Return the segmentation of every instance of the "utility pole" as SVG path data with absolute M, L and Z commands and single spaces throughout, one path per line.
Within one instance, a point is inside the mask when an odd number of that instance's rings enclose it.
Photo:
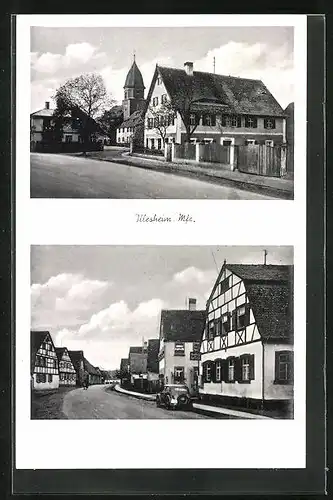
M 264 253 L 264 265 L 266 265 L 267 254 L 267 250 L 265 248 Z
M 213 72 L 215 75 L 215 55 L 213 58 Z

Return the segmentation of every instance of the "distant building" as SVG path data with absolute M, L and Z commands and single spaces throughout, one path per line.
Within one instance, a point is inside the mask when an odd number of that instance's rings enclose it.
M 137 145 L 143 145 L 144 129 L 144 120 L 143 113 L 145 106 L 144 92 L 145 88 L 142 75 L 134 59 L 133 63 L 127 75 L 124 86 L 124 98 L 122 102 L 123 112 L 123 121 L 117 129 L 117 144 L 129 144 L 134 138 Z
M 155 392 L 159 387 L 159 362 L 158 358 L 159 352 L 160 339 L 148 339 L 147 365 L 147 369 L 148 391 L 151 392 Z
M 82 350 L 74 351 L 69 350 L 68 352 L 73 365 L 76 372 L 76 385 L 82 387 L 85 381 L 86 375 L 87 375 L 85 370 L 84 359 L 84 354 Z
M 185 383 L 193 393 L 197 390 L 200 354 L 200 342 L 205 323 L 206 312 L 203 310 L 196 310 L 196 299 L 189 299 L 189 310 L 161 310 L 160 331 L 159 369 L 159 373 L 164 384 L 171 383 Z
M 293 402 L 293 266 L 281 265 L 245 265 L 224 263 L 207 302 L 207 318 L 202 337 L 200 371 L 201 382 L 199 391 L 202 398 L 213 399 L 222 403 L 247 407 L 285 410 L 291 413 Z
M 128 360 L 129 362 L 129 369 L 130 381 L 134 389 L 137 388 L 137 389 L 141 388 L 142 390 L 147 388 L 147 378 L 148 380 L 147 371 L 147 362 L 148 346 L 147 342 L 143 342 L 143 346 L 131 346 L 129 350 Z
M 35 150 L 40 145 L 51 145 L 58 142 L 63 143 L 83 143 L 83 139 L 80 133 L 80 124 L 86 114 L 81 110 L 74 110 L 63 117 L 62 130 L 59 136 L 55 128 L 55 120 L 54 116 L 55 110 L 50 108 L 50 102 L 46 100 L 44 108 L 30 114 L 30 138 L 31 150 Z M 109 140 L 109 136 L 93 118 L 89 118 L 91 138 L 91 142 L 104 142 Z
M 122 358 L 120 364 L 120 375 L 121 385 L 127 386 L 130 382 L 129 365 L 129 359 L 127 358 Z
M 51 336 L 48 331 L 31 331 L 31 384 L 33 389 L 37 390 L 54 389 L 59 387 L 59 377 L 58 360 L 54 344 Z
M 163 119 L 163 126 L 167 125 L 165 142 L 181 144 L 187 141 L 186 129 L 181 114 L 187 113 L 187 119 L 192 132 L 190 142 L 195 143 L 199 142 L 210 143 L 215 142 L 222 145 L 246 145 L 253 144 L 278 145 L 286 142 L 286 121 L 284 111 L 262 81 L 221 75 L 213 73 L 194 71 L 193 62 L 186 62 L 183 69 L 165 67 L 157 65 L 149 89 L 145 111 L 145 135 L 144 139 L 145 147 L 151 149 L 164 149 L 164 144 L 158 129 L 158 123 Z M 162 108 L 162 117 L 157 113 Z
M 76 386 L 76 372 L 73 364 L 69 355 L 68 349 L 65 347 L 61 347 L 56 349 L 55 347 L 58 360 L 59 370 L 59 386 Z

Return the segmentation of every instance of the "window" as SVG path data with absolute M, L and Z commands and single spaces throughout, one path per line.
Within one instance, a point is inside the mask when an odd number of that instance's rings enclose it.
M 203 115 L 202 122 L 203 125 L 206 126 L 215 126 L 216 124 L 216 117 L 215 115 L 205 114 L 207 115 Z
M 221 294 L 227 291 L 230 287 L 230 278 L 228 277 L 221 282 L 220 287 L 220 292 Z
M 204 382 L 210 383 L 212 378 L 212 368 L 211 363 L 212 362 L 208 361 L 203 364 L 203 376 Z
M 243 304 L 235 309 L 232 314 L 233 316 L 233 330 L 238 330 L 243 329 L 248 325 L 250 321 L 249 312 L 249 305 L 247 304 Z
M 152 100 L 153 107 L 159 106 L 158 105 L 158 97 L 156 96 L 157 97 L 153 97 L 153 102 Z
M 161 77 L 159 76 L 157 76 L 157 85 L 161 85 L 162 81 Z
M 200 120 L 200 116 L 193 113 L 191 114 L 190 115 L 190 125 L 192 126 L 199 125 Z
M 273 383 L 280 384 L 291 384 L 293 381 L 293 351 L 276 351 L 275 354 L 275 382 Z
M 257 128 L 257 118 L 255 117 L 250 116 L 246 116 L 245 119 L 245 127 L 248 128 Z
M 215 363 L 215 382 L 221 382 L 222 378 L 222 365 L 221 360 L 216 360 Z
M 174 125 L 175 123 L 175 115 L 171 114 L 169 115 L 168 116 L 168 126 L 170 125 Z
M 65 138 L 65 142 L 67 143 L 71 143 L 72 141 L 72 135 L 66 135 Z
M 234 382 L 235 380 L 235 359 L 234 357 L 232 358 L 228 358 L 227 361 L 227 371 L 228 369 L 227 376 L 227 381 L 230 382 Z
M 212 339 L 214 338 L 214 334 L 215 328 L 214 320 L 210 321 L 209 320 L 208 327 L 208 339 Z
M 177 382 L 184 382 L 184 367 L 175 367 L 174 370 L 174 381 Z
M 244 382 L 250 381 L 250 360 L 249 356 L 245 356 L 241 358 L 241 380 Z
M 184 342 L 176 342 L 175 344 L 174 355 L 177 356 L 184 356 L 185 354 L 185 346 Z
M 53 378 L 53 375 L 49 374 L 48 377 L 48 382 L 52 382 Z
M 160 150 L 162 147 L 162 141 L 159 137 L 157 140 L 157 148 Z
M 221 122 L 222 126 L 227 127 L 236 127 L 240 128 L 242 126 L 241 122 L 241 118 L 240 116 L 232 115 L 222 115 L 221 118 Z
M 161 99 L 161 103 L 164 104 L 168 102 L 167 94 L 162 94 Z
M 222 325 L 222 330 L 221 335 L 226 335 L 230 330 L 231 325 L 230 324 L 230 315 L 229 313 L 225 313 L 222 317 L 221 321 Z
M 154 126 L 155 128 L 159 127 L 159 117 L 154 117 Z
M 267 129 L 274 129 L 276 128 L 275 119 L 273 118 L 265 118 L 264 121 L 264 128 Z
M 265 140 L 265 145 L 271 147 L 275 146 L 274 145 L 274 141 L 272 140 Z
M 149 129 L 153 128 L 153 118 L 148 118 L 148 127 Z
M 36 376 L 36 379 L 37 383 L 45 383 L 46 381 L 46 374 L 42 373 L 38 373 Z

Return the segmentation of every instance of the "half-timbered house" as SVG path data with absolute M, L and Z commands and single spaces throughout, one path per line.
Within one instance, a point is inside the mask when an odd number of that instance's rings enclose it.
M 59 386 L 72 386 L 76 385 L 76 371 L 69 355 L 68 349 L 65 347 L 59 347 L 61 348 L 56 348 L 56 352 L 58 360 L 59 370 Z
M 161 382 L 165 384 L 169 383 L 185 383 L 189 388 L 192 393 L 196 392 L 199 369 L 200 351 L 200 341 L 205 324 L 206 311 L 202 310 L 196 310 L 196 299 L 189 299 L 189 310 L 161 310 L 160 331 L 159 370 Z
M 207 303 L 207 318 L 201 344 L 200 387 L 199 391 L 201 398 L 249 407 L 268 409 L 281 409 L 291 415 L 293 399 L 293 266 L 281 265 L 251 265 L 229 264 L 225 262 L 217 279 Z
M 84 354 L 82 350 L 76 351 L 70 351 L 72 350 L 68 351 L 68 352 L 73 365 L 76 372 L 76 385 L 82 387 L 84 384 L 87 377 L 87 375 L 84 364 Z
M 33 389 L 37 390 L 54 389 L 59 387 L 59 379 L 58 360 L 54 344 L 51 336 L 48 331 L 31 331 L 31 384 Z

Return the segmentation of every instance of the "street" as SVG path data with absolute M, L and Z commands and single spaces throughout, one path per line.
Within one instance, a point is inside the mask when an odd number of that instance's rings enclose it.
M 95 385 L 85 390 L 82 388 L 75 389 L 67 393 L 64 398 L 62 411 L 68 419 L 204 419 L 209 417 L 189 411 L 183 411 L 179 410 L 175 411 L 157 407 L 155 402 L 138 399 L 112 391 L 106 391 L 107 386 Z
M 235 188 L 210 183 L 188 177 L 184 177 L 169 173 L 163 173 L 126 165 L 67 155 L 31 153 L 31 179 L 30 194 L 32 198 L 125 198 L 136 199 L 140 198 L 165 199 L 242 199 L 269 200 L 271 197 Z

